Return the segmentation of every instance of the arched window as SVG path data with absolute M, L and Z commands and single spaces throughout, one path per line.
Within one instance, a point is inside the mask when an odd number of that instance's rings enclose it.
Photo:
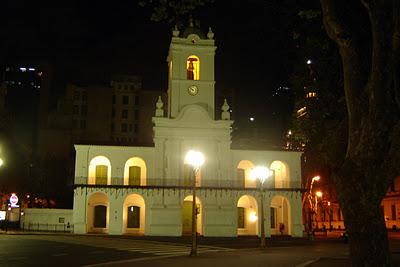
M 191 56 L 189 56 L 187 60 L 187 79 L 190 80 L 199 80 L 200 72 L 200 61 L 198 57 L 193 55 Z
M 252 188 L 256 187 L 256 180 L 251 177 L 250 173 L 254 165 L 251 161 L 247 160 L 242 160 L 238 163 L 237 168 L 237 172 L 236 176 L 237 186 L 241 187 Z
M 281 161 L 273 161 L 271 165 L 270 164 L 270 168 L 274 173 L 274 179 L 271 179 L 271 181 L 274 180 L 274 184 L 275 188 L 289 188 L 290 186 L 289 173 L 289 169 L 287 166 L 287 164 Z
M 147 185 L 146 184 L 146 175 L 147 170 L 145 161 L 141 158 L 137 157 L 132 157 L 126 161 L 124 169 L 124 185 L 141 186 Z
M 107 158 L 103 156 L 96 156 L 90 161 L 88 175 L 88 184 L 110 185 L 111 183 L 111 164 L 108 158 Z

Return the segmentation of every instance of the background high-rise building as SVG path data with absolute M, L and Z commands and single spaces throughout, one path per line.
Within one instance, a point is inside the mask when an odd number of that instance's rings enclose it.
M 2 190 L 6 189 L 11 190 L 15 190 L 18 183 L 23 190 L 29 191 L 37 174 L 38 158 L 39 151 L 38 146 L 38 133 L 45 124 L 49 105 L 49 93 L 52 80 L 52 70 L 50 64 L 39 62 L 15 62 L 17 63 L 7 65 L 1 69 L 1 91 L 0 95 L 1 99 L 0 111 L 1 121 L 0 127 L 1 133 L 1 148 L 0 155 L 4 160 L 5 164 L 0 175 L 2 176 Z

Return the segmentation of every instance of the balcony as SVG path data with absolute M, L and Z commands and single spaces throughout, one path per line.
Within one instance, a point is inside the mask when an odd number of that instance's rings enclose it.
M 146 185 L 123 185 L 123 178 L 112 177 L 112 185 L 87 185 L 87 177 L 75 177 L 75 187 L 82 186 L 86 185 L 90 187 L 110 187 L 153 188 L 191 188 L 191 184 L 190 181 L 182 179 L 172 179 L 154 178 L 150 178 L 146 179 Z M 218 180 L 207 179 L 196 182 L 196 187 L 201 188 L 234 189 L 238 190 L 247 189 L 252 190 L 259 189 L 259 185 L 251 187 L 245 187 L 243 180 L 234 179 L 230 179 Z M 264 185 L 264 189 L 267 190 L 285 191 L 286 190 L 297 190 L 301 189 L 301 181 L 266 181 Z

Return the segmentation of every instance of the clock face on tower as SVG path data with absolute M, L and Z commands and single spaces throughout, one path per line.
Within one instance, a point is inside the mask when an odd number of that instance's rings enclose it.
M 196 85 L 192 85 L 188 87 L 188 93 L 193 96 L 195 96 L 198 92 L 199 89 L 198 88 Z

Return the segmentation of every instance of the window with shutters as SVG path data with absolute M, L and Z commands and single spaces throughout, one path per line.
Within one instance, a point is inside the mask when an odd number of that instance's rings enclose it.
M 140 185 L 141 177 L 141 168 L 138 166 L 130 166 L 129 169 L 129 185 L 139 186 Z
M 238 185 L 238 186 L 244 188 L 245 186 L 245 170 L 241 168 L 237 168 Z
M 102 185 L 107 185 L 108 171 L 108 166 L 104 165 L 97 165 L 96 168 L 96 175 L 95 173 L 96 180 L 95 184 Z
M 192 166 L 188 164 L 184 164 L 184 169 L 183 176 L 184 174 L 183 181 L 183 186 L 192 186 L 192 172 L 193 168 Z

